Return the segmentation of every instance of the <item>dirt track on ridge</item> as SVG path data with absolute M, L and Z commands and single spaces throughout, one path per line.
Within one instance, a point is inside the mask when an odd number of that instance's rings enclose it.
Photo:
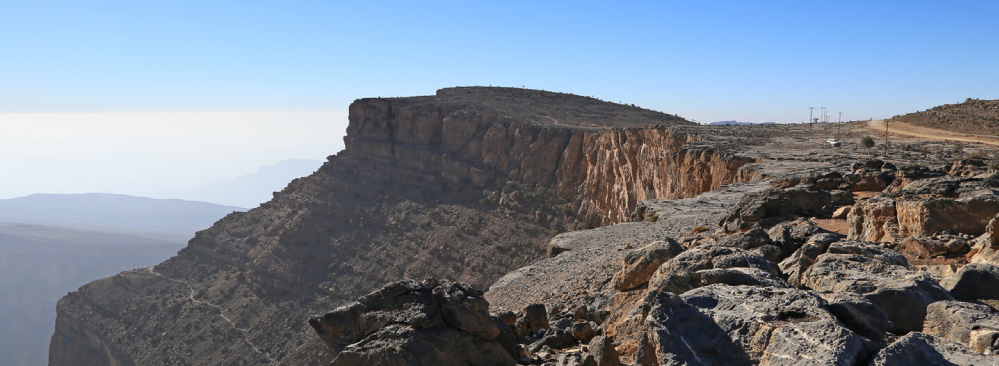
M 916 126 L 900 122 L 891 122 L 888 127 L 890 133 L 928 140 L 939 141 L 957 141 L 979 143 L 996 146 L 999 146 L 999 140 L 996 136 L 965 134 L 924 127 Z M 883 133 L 885 129 L 885 120 L 874 120 L 867 123 L 867 128 L 871 130 Z

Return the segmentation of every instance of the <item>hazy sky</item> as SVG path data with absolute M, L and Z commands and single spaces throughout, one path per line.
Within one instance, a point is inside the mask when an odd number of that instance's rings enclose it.
M 290 158 L 314 158 L 334 153 L 342 132 L 343 117 L 332 118 L 357 97 L 427 95 L 439 88 L 458 85 L 518 86 L 567 92 L 636 104 L 704 122 L 723 120 L 797 122 L 807 119 L 809 106 L 826 107 L 848 119 L 881 118 L 972 98 L 999 99 L 999 45 L 999 1 L 699 1 L 599 2 L 495 1 L 491 2 L 265 1 L 0 1 L 0 139 L 3 143 L 1 197 L 14 186 L 42 191 L 54 183 L 35 163 L 55 162 L 78 169 L 77 182 L 113 181 L 119 185 L 90 184 L 86 190 L 113 191 L 126 184 L 109 162 L 139 156 L 145 164 L 129 160 L 132 173 L 169 176 L 209 174 L 202 170 L 185 170 L 186 163 L 211 161 L 217 177 Z M 246 112 L 238 115 L 262 125 L 246 129 L 219 112 Z M 309 117 L 274 120 L 266 116 L 295 111 L 319 111 Z M 113 148 L 99 141 L 116 138 L 114 131 L 132 131 Z M 46 117 L 61 127 L 29 128 Z M 153 113 L 186 113 L 182 119 Z M 103 178 L 90 177 L 87 172 L 106 173 Z M 19 113 L 47 114 L 37 119 Z M 37 134 L 34 141 L 18 136 Z
M 11 198 L 36 193 L 69 193 L 108 192 L 162 198 L 185 198 L 178 194 L 214 181 L 224 181 L 255 172 L 258 167 L 291 158 L 322 160 L 343 148 L 342 136 L 346 127 L 346 111 L 321 112 L 74 113 L 53 113 L 0 114 L 4 126 L 0 139 L 0 198 Z

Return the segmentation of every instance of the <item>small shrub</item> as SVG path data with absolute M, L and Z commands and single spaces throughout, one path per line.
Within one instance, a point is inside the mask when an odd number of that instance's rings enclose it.
M 861 139 L 861 145 L 866 148 L 869 149 L 873 147 L 875 143 L 873 139 L 870 136 L 866 136 Z
M 698 226 L 693 228 L 692 231 L 695 233 L 700 233 L 708 231 L 710 229 L 706 226 L 705 226 L 701 225 L 703 226 Z
M 659 218 L 659 215 L 657 214 L 653 214 L 653 215 L 647 218 L 646 221 L 651 222 L 657 222 Z
M 971 158 L 987 159 L 988 158 L 988 154 L 986 152 L 982 151 L 976 151 L 968 156 Z

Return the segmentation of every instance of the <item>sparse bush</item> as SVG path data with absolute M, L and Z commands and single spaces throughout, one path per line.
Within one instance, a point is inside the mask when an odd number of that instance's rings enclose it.
M 860 142 L 862 146 L 870 150 L 875 144 L 874 140 L 870 136 L 866 136 L 862 138 Z
M 988 155 L 986 152 L 979 150 L 974 152 L 968 156 L 972 158 L 984 159 L 988 159 Z
M 653 215 L 647 218 L 646 221 L 651 222 L 657 222 L 659 218 L 659 215 L 657 214 L 653 214 Z

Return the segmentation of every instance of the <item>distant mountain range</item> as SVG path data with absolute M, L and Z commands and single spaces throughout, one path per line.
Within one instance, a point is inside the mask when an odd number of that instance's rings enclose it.
M 88 193 L 86 194 L 34 194 L 29 196 L 10 199 L 0 200 L 0 222 L 23 223 L 130 235 L 162 241 L 183 244 L 193 237 L 195 232 L 205 229 L 226 215 L 235 211 L 246 211 L 245 208 L 208 203 L 175 199 L 157 199 L 105 193 Z
M 319 160 L 297 159 L 282 160 L 274 165 L 260 167 L 256 172 L 238 177 L 227 181 L 216 181 L 197 188 L 180 191 L 175 196 L 193 200 L 252 208 L 271 199 L 273 192 L 282 190 L 293 179 L 309 175 L 318 169 L 324 162 Z
M 708 123 L 708 125 L 747 125 L 768 124 L 776 124 L 776 122 L 741 122 L 733 120 L 729 121 L 720 121 Z
M 0 222 L 0 314 L 0 366 L 45 365 L 47 361 L 47 350 L 55 324 L 55 310 L 57 299 L 95 279 L 113 275 L 122 271 L 151 266 L 176 254 L 185 245 L 158 240 L 119 234 L 45 226 Z

